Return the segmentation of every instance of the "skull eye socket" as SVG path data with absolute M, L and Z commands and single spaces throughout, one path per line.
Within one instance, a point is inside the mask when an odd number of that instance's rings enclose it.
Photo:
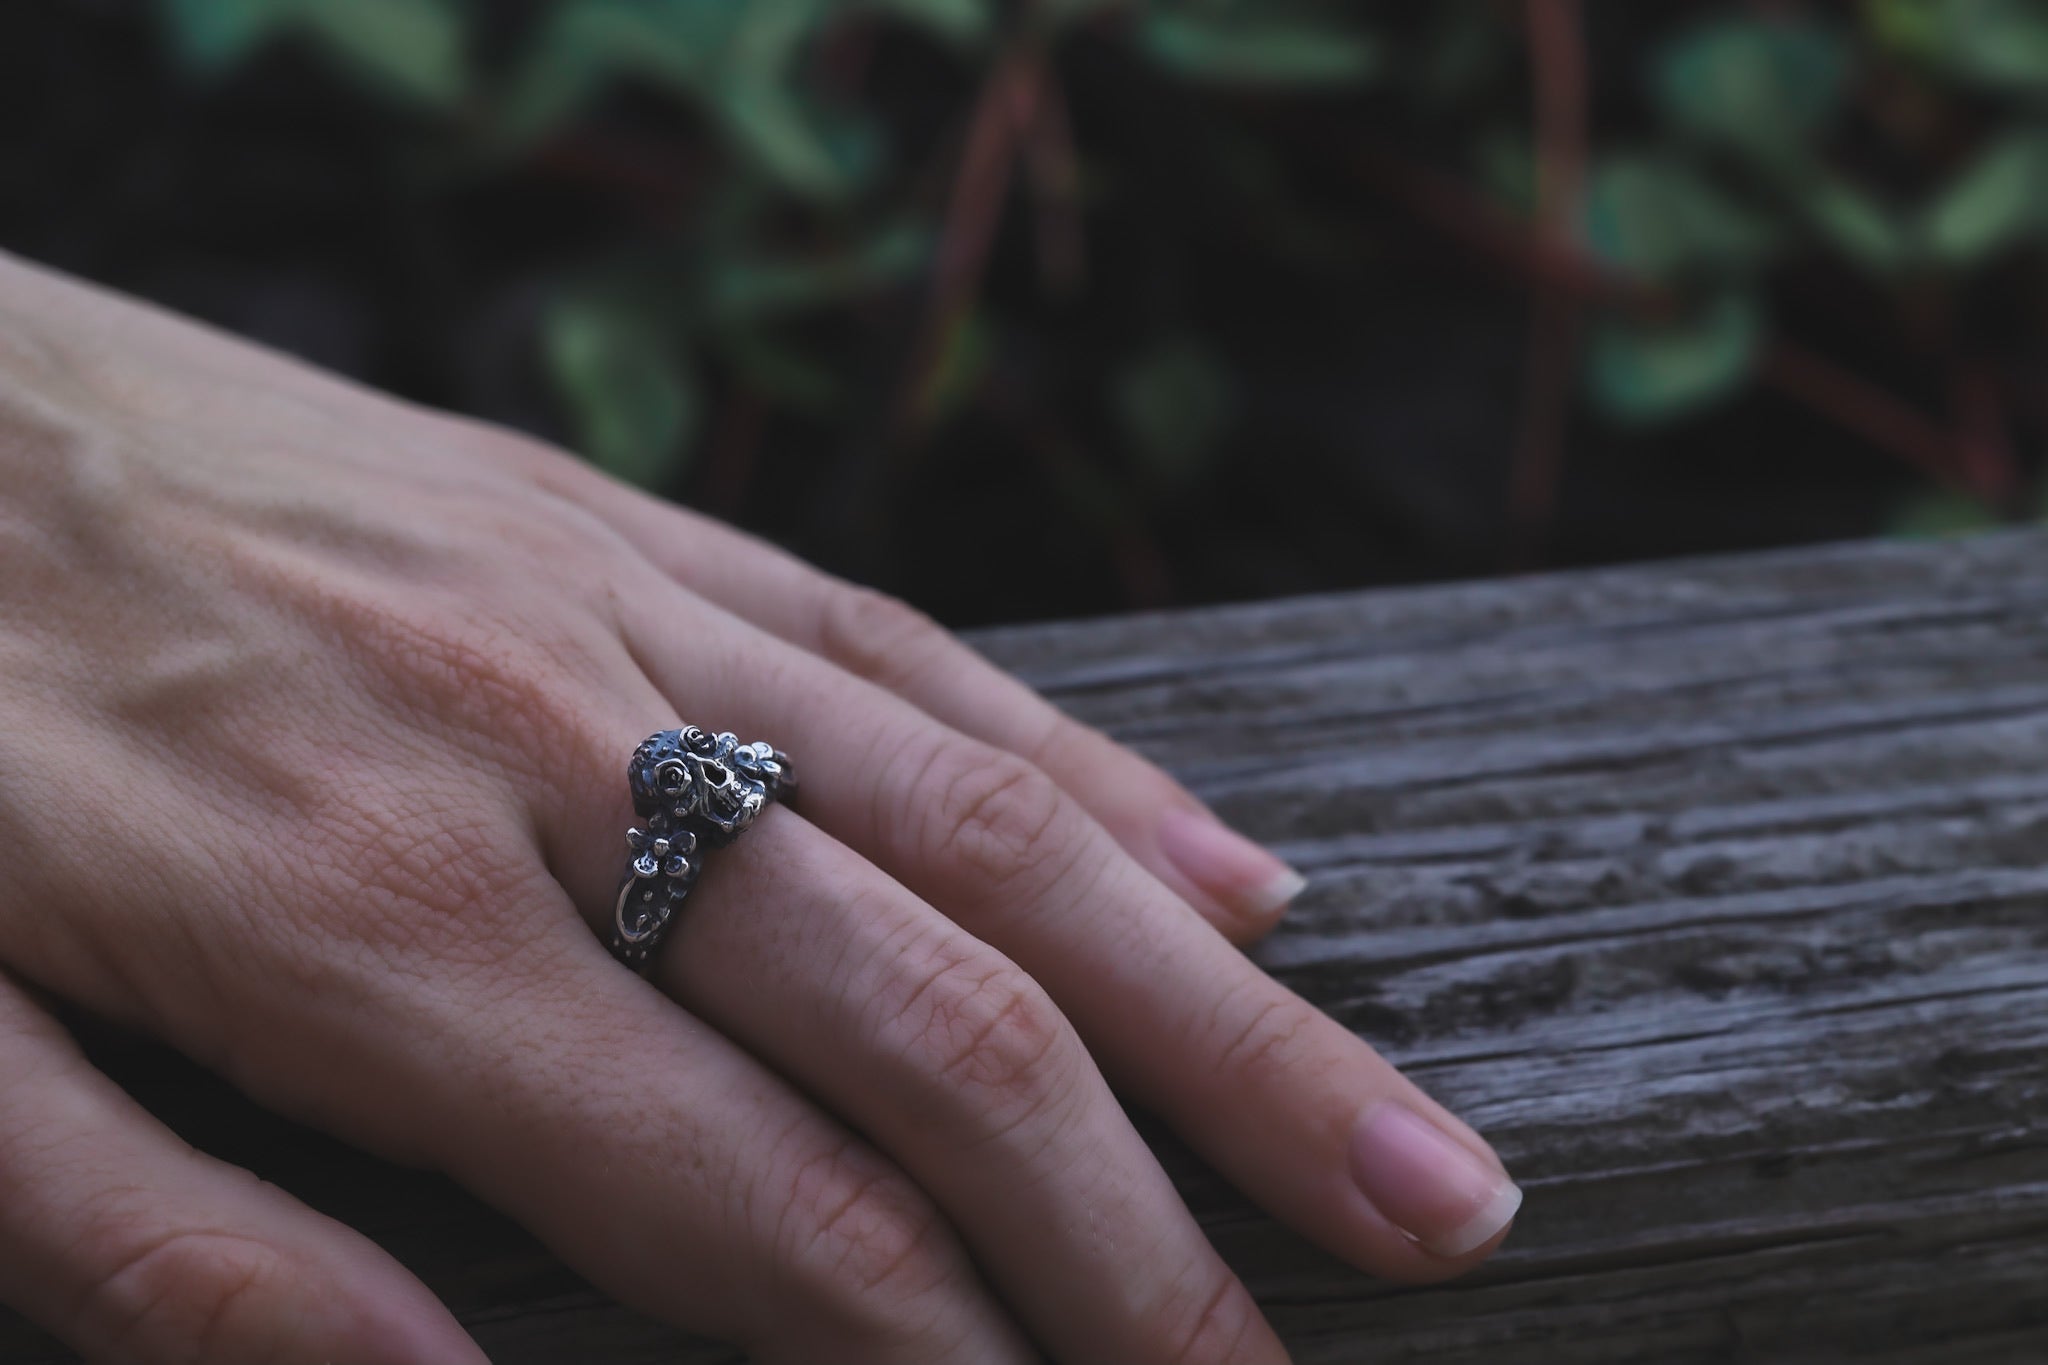
M 731 772 L 721 764 L 713 762 L 706 762 L 702 768 L 707 779 L 712 785 L 723 787 L 731 781 Z

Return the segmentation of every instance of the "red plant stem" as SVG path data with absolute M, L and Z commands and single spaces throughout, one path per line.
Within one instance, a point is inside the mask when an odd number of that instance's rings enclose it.
M 1955 439 L 1909 405 L 1813 351 L 1779 340 L 1768 348 L 1759 367 L 1760 376 L 1779 391 L 1945 485 L 1955 486 L 1963 482 Z
M 1369 143 L 1354 149 L 1353 162 L 1379 188 L 1417 218 L 1489 261 L 1521 283 L 1567 291 L 1582 299 L 1610 304 L 1635 316 L 1656 317 L 1676 310 L 1676 299 L 1654 283 L 1633 279 L 1586 255 L 1569 240 L 1556 241 L 1530 234 L 1527 224 L 1472 191 L 1454 177 L 1409 161 Z
M 1036 208 L 1036 235 L 1041 282 L 1057 298 L 1070 298 L 1085 287 L 1087 276 L 1086 240 L 1080 205 L 1080 172 L 1064 91 L 1056 74 L 1047 68 L 1036 115 L 1030 126 L 1026 142 L 1027 168 Z
M 1013 178 L 1019 140 L 1030 125 L 1041 100 L 1046 68 L 1035 47 L 1020 46 L 999 61 L 985 84 L 973 114 L 934 261 L 931 299 L 911 353 L 908 378 L 897 404 L 898 434 L 913 433 L 924 424 L 932 377 L 957 329 L 965 322 L 978 295 Z
M 1451 177 L 1412 164 L 1381 149 L 1364 148 L 1354 162 L 1404 208 L 1525 285 L 1572 291 L 1580 299 L 1601 301 L 1633 317 L 1655 319 L 1676 309 L 1676 298 L 1656 284 L 1622 275 L 1571 244 L 1545 240 Z M 1964 462 L 1955 437 L 1891 394 L 1803 347 L 1776 341 L 1767 350 L 1757 368 L 1760 380 L 1794 401 L 1867 440 L 1875 448 L 1946 486 L 1971 490 L 1960 472 Z
M 678 155 L 673 148 L 643 148 L 620 138 L 603 138 L 572 130 L 544 141 L 531 152 L 531 165 L 542 174 L 637 198 L 647 216 L 665 224 L 684 221 L 697 193 L 701 168 L 694 152 Z
M 1572 290 L 1539 280 L 1532 300 L 1523 400 L 1510 477 L 1509 505 L 1514 557 L 1527 564 L 1540 554 L 1540 541 L 1554 514 L 1575 375 L 1582 310 L 1580 296 Z M 1586 164 L 1587 76 L 1582 16 L 1578 0 L 1527 0 L 1526 15 L 1530 41 L 1536 129 L 1538 183 L 1535 222 L 1536 238 L 1569 253 L 1577 238 Z
M 750 387 L 741 387 L 732 395 L 716 427 L 705 464 L 700 504 L 710 514 L 731 519 L 738 517 L 766 428 L 767 407 L 759 393 Z
M 876 40 L 876 24 L 870 21 L 848 25 L 838 31 L 822 50 L 820 72 L 825 88 L 839 97 L 851 97 L 859 91 L 871 66 Z
M 1122 587 L 1125 607 L 1145 610 L 1172 605 L 1177 600 L 1171 563 L 1142 512 L 1137 499 L 1111 484 L 1112 498 L 1090 497 L 1085 490 L 1104 487 L 1102 473 L 1089 461 L 1086 451 L 1061 423 L 1058 411 L 1036 403 L 1015 377 L 996 376 L 984 397 L 989 412 L 1007 428 L 1017 433 L 1023 449 L 1034 457 L 1048 486 L 1071 499 L 1083 521 L 1094 526 L 1108 550 L 1113 570 Z
M 2011 441 L 2006 412 L 1994 379 L 1979 363 L 1958 363 L 1951 374 L 1950 391 L 1959 431 L 1958 446 L 1963 480 L 1988 504 L 1999 511 L 2010 513 L 2022 490 L 2019 463 Z

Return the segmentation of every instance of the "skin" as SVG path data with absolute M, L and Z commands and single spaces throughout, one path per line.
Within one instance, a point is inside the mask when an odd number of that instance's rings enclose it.
M 181 321 L 0 257 L 0 1045 L 0 1296 L 97 1361 L 462 1362 L 484 1358 L 427 1290 L 364 1237 L 181 1143 L 86 1063 L 41 1003 L 57 997 L 166 1040 L 270 1106 L 396 1161 L 437 1167 L 524 1223 L 592 1281 L 645 1312 L 745 1345 L 760 1362 L 1283 1362 L 1287 1355 L 1129 1124 L 1110 1086 L 1156 1112 L 1249 1196 L 1356 1266 L 1414 1282 L 1462 1273 L 1499 1243 L 1440 1258 L 1384 1218 L 1353 1179 L 1350 1141 L 1364 1111 L 1394 1097 L 1498 1170 L 1490 1150 L 1351 1034 L 1264 976 L 1238 949 L 1271 926 L 1270 866 L 1227 846 L 1206 881 L 1162 851 L 1161 819 L 1198 805 L 1158 769 L 1061 715 L 904 606 L 836 581 L 739 533 L 646 498 L 531 440 L 403 405 Z M 687 719 L 788 749 L 804 776 L 802 812 L 774 808 L 709 870 L 647 981 L 614 964 L 600 942 L 631 822 L 623 760 L 641 736 Z

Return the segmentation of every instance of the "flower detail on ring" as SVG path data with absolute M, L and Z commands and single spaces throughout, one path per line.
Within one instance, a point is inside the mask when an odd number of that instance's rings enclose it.
M 697 849 L 696 835 L 687 830 L 679 830 L 667 833 L 653 832 L 635 827 L 627 831 L 628 847 L 635 855 L 631 865 L 633 874 L 641 879 L 663 876 L 680 879 L 690 872 L 690 857 Z

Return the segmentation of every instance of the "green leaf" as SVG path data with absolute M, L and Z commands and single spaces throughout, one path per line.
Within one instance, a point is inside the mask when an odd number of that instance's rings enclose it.
M 1876 0 L 1869 6 L 1871 27 L 1880 41 L 1963 82 L 1992 89 L 2021 92 L 2048 89 L 2048 7 L 2039 0 Z
M 174 55 L 188 70 L 209 75 L 223 70 L 247 57 L 274 29 L 287 5 L 275 0 L 161 0 L 160 8 Z
M 1426 27 L 1413 42 L 1413 62 L 1403 62 L 1402 76 L 1430 108 L 1444 109 L 1475 94 L 1497 78 L 1508 60 L 1518 60 L 1516 31 L 1494 7 L 1455 3 L 1427 5 Z
M 1922 59 L 1934 58 L 1941 44 L 1940 0 L 1864 0 L 1861 9 L 1866 29 L 1878 45 L 1900 55 Z
M 750 149 L 758 163 L 794 190 L 817 197 L 835 197 L 852 187 L 856 168 L 847 145 L 834 142 L 824 121 L 815 118 L 799 86 L 796 67 L 807 41 L 817 33 L 832 6 L 798 0 L 767 3 L 728 3 L 738 15 L 719 61 L 711 71 L 707 94 L 730 131 Z
M 530 48 L 500 111 L 503 137 L 516 144 L 543 135 L 579 111 L 586 102 L 621 78 L 637 80 L 689 97 L 704 106 L 747 160 L 792 191 L 821 200 L 843 196 L 866 181 L 880 160 L 877 140 L 869 127 L 842 111 L 829 116 L 817 109 L 801 76 L 802 57 L 827 25 L 847 11 L 837 0 L 570 0 L 555 11 Z M 885 0 L 892 13 L 919 18 L 954 36 L 978 22 L 983 0 Z
M 1814 172 L 1788 183 L 1799 211 L 1810 225 L 1833 249 L 1877 276 L 1894 274 L 1915 262 L 1918 247 L 1912 231 L 1894 211 L 1876 201 L 1854 184 L 1828 172 Z
M 1691 317 L 1674 323 L 1648 324 L 1611 319 L 1597 326 L 1592 336 L 1588 378 L 1593 399 L 1608 416 L 1627 423 L 1647 423 L 1669 419 L 1705 408 L 1735 392 L 1750 375 L 1763 332 L 1758 306 L 1749 296 L 1731 293 L 1719 296 Z
M 871 129 L 849 119 L 837 125 L 817 113 L 809 101 L 793 89 L 742 79 L 719 83 L 711 92 L 712 102 L 730 136 L 756 165 L 796 193 L 823 200 L 842 197 L 869 178 L 880 161 L 879 142 Z
M 994 32 L 995 18 L 993 0 L 867 0 L 871 8 L 909 21 L 942 38 L 960 45 L 978 44 Z
M 1978 497 L 1960 492 L 1936 491 L 1916 496 L 1897 509 L 1890 518 L 1888 528 L 1891 535 L 1912 539 L 1938 539 L 1990 529 L 2003 523 L 1996 511 Z
M 1653 93 L 1672 124 L 1706 141 L 1729 146 L 1762 161 L 1777 162 L 1811 142 L 1831 121 L 1841 105 L 1850 69 L 1849 52 L 1840 37 L 1829 29 L 1801 22 L 1726 17 L 1697 26 L 1670 44 L 1657 61 Z
M 1364 84 L 1380 72 L 1380 49 L 1371 39 L 1351 29 L 1285 18 L 1208 17 L 1191 13 L 1161 12 L 1149 14 L 1139 28 L 1139 44 L 1156 62 L 1184 76 L 1218 84 L 1296 88 L 1343 88 Z
M 830 369 L 784 340 L 765 331 L 744 328 L 721 334 L 716 340 L 718 352 L 740 382 L 780 407 L 822 414 L 839 407 L 846 395 L 846 387 Z
M 162 0 L 175 51 L 189 68 L 205 73 L 217 72 L 247 58 L 271 38 L 288 33 L 304 38 L 347 73 L 388 94 L 419 103 L 446 106 L 461 98 L 468 84 L 463 18 L 452 0 Z
M 707 7 L 693 0 L 648 0 L 638 4 L 620 0 L 577 0 L 556 7 L 536 35 L 498 113 L 505 136 L 524 141 L 551 131 L 616 76 L 636 76 L 667 87 L 694 93 L 702 89 L 713 52 L 725 40 L 727 25 Z
M 622 303 L 599 295 L 560 299 L 544 318 L 542 334 L 546 365 L 575 428 L 579 448 L 596 464 L 642 487 L 659 488 L 671 482 L 682 470 L 699 417 L 700 399 L 684 358 L 658 330 Z
M 1536 158 L 1527 127 L 1495 126 L 1483 130 L 1474 140 L 1471 157 L 1478 178 L 1495 200 L 1522 219 L 1534 214 L 1538 190 Z
M 1977 157 L 1929 206 L 1923 230 L 1928 246 L 1937 258 L 1954 265 L 1972 265 L 2023 238 L 2048 230 L 2048 128 L 2020 128 L 2006 134 Z
M 982 390 L 998 350 L 997 331 L 984 314 L 977 310 L 958 319 L 942 336 L 934 363 L 922 378 L 914 400 L 914 411 L 919 425 L 928 429 L 943 423 L 967 407 Z
M 1136 8 L 1138 0 L 1039 0 L 1029 8 L 1029 18 L 1044 31 L 1054 31 L 1095 18 L 1109 12 Z
M 441 106 L 451 105 L 462 96 L 468 85 L 462 20 L 455 8 L 444 0 L 303 0 L 303 21 L 309 34 L 346 67 L 395 94 L 419 102 Z
M 706 280 L 702 312 L 707 322 L 717 326 L 754 325 L 866 295 L 908 277 L 922 267 L 931 250 L 931 234 L 920 228 L 901 226 L 882 230 L 850 250 L 809 259 L 730 258 L 719 263 Z
M 1658 280 L 1694 274 L 1737 274 L 1749 271 L 1766 259 L 1776 243 L 1771 225 L 1683 163 L 1666 157 L 1616 156 L 1596 165 L 1587 196 L 1587 236 L 1594 251 L 1629 272 Z
M 2040 4 L 2014 0 L 1951 0 L 1941 7 L 1948 65 L 1977 83 L 1996 88 L 2024 90 L 2048 88 L 2048 14 Z
M 1239 407 L 1232 373 L 1210 346 L 1195 337 L 1168 338 L 1137 357 L 1118 378 L 1113 395 L 1115 408 L 1134 450 L 1155 480 L 1169 487 L 1187 487 L 1209 471 Z

